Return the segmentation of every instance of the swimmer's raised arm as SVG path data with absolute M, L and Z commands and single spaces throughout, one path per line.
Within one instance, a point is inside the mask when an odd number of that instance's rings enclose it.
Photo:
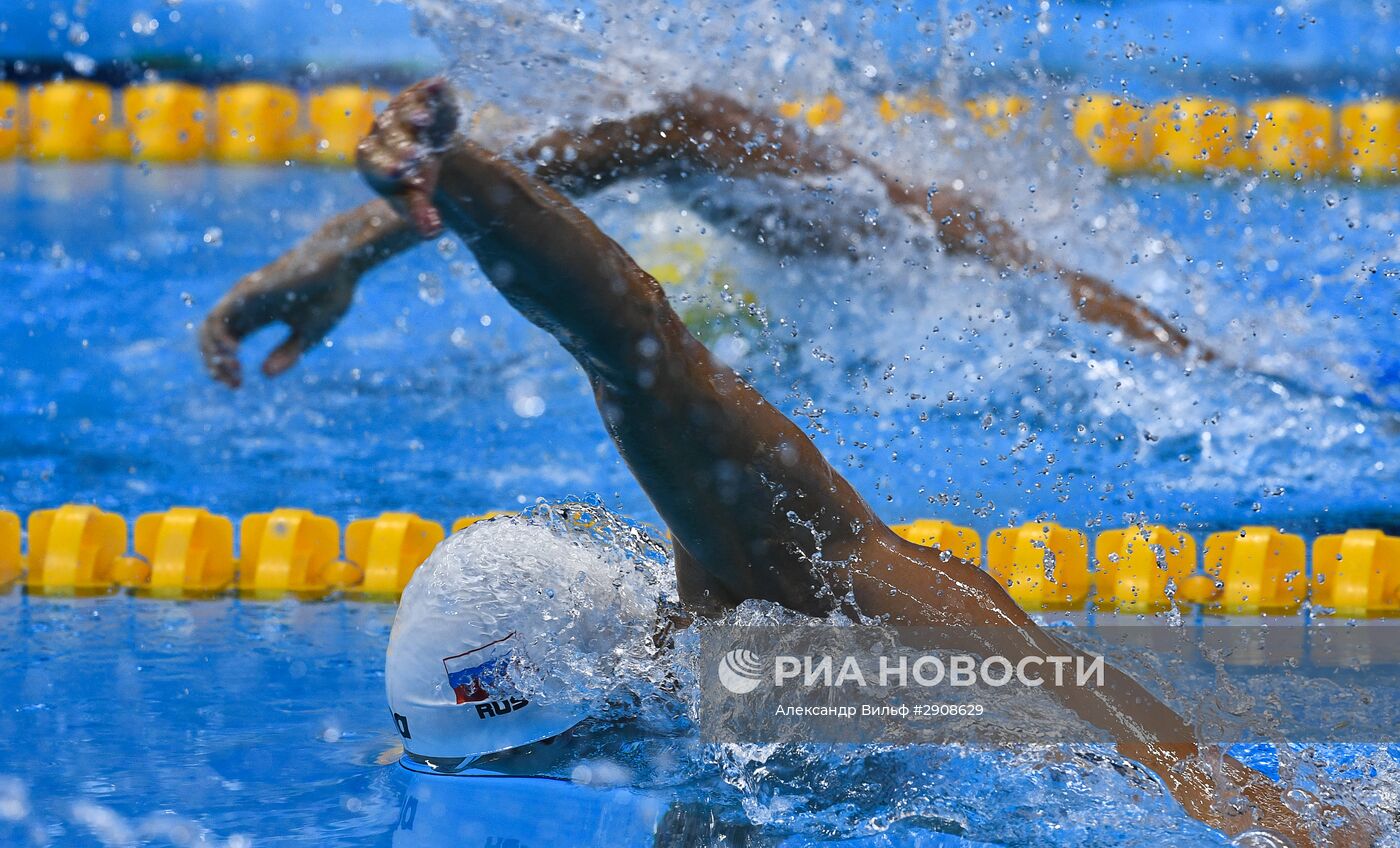
M 765 598 L 805 612 L 822 613 L 833 609 L 850 594 L 843 570 L 825 565 L 847 561 L 854 537 L 892 535 L 801 432 L 731 370 L 714 361 L 671 308 L 656 282 L 566 199 L 507 160 L 468 142 L 418 129 L 454 107 L 443 83 L 416 86 L 397 97 L 361 146 L 359 160 L 366 179 L 405 215 L 410 209 L 424 236 L 436 233 L 434 217 L 420 210 L 432 205 L 471 248 L 486 276 L 523 315 L 553 334 L 580 362 L 594 387 L 600 410 L 622 453 L 679 541 L 681 586 L 689 604 L 719 610 L 747 598 Z M 809 519 L 803 538 L 796 538 L 789 511 Z
M 931 220 L 940 241 L 953 253 L 973 255 L 1010 270 L 1047 274 L 1063 284 L 1074 308 L 1087 320 L 1116 327 L 1128 337 L 1178 355 L 1192 348 L 1205 360 L 1215 358 L 1211 350 L 1191 341 L 1183 332 L 1147 306 L 1119 292 L 1107 280 L 1063 266 L 1035 252 L 1007 221 L 989 210 L 968 191 L 929 193 L 927 186 L 896 179 L 859 154 L 812 137 L 724 95 L 696 88 L 668 98 L 658 109 L 619 120 L 601 121 L 581 130 L 561 129 L 542 137 L 514 154 L 520 161 L 533 166 L 535 175 L 575 197 L 625 178 L 650 173 L 663 177 L 705 172 L 743 178 L 766 174 L 784 177 L 833 174 L 852 167 L 865 168 L 879 179 L 889 200 L 917 219 Z M 810 234 L 809 244 L 823 240 L 839 242 L 832 233 L 821 233 L 822 222 L 807 220 L 786 223 Z
M 470 247 L 487 277 L 521 313 L 556 337 L 576 358 L 592 382 L 601 413 L 618 447 L 678 541 L 678 568 L 687 605 L 717 611 L 749 598 L 771 600 L 798 611 L 820 614 L 843 608 L 925 624 L 941 615 L 944 622 L 1027 625 L 1030 621 L 988 574 L 955 558 L 926 568 L 930 550 L 904 541 L 890 530 L 800 430 L 690 334 L 651 277 L 563 196 L 509 161 L 450 133 L 455 104 L 443 82 L 413 86 L 394 100 L 359 149 L 359 164 L 368 182 L 429 238 L 446 222 Z

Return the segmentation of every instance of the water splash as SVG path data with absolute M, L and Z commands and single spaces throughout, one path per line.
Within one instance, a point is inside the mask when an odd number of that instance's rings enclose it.
M 508 681 L 526 697 L 541 697 L 553 703 L 588 704 L 593 718 L 635 717 L 637 705 L 655 699 L 670 677 L 657 658 L 660 617 L 675 594 L 674 575 L 662 545 L 646 527 L 612 514 L 594 500 L 542 503 L 522 513 L 480 521 L 442 542 L 416 572 L 401 601 L 397 620 L 422 620 L 426 617 L 461 618 L 467 631 L 476 634 L 516 633 L 519 640 Z
M 840 123 L 813 128 L 885 170 L 936 192 L 974 195 L 1056 263 L 1102 275 L 1220 351 L 1235 366 L 1193 365 L 1155 354 L 1077 320 L 1063 288 L 1050 278 L 942 253 L 928 224 L 888 205 L 863 168 L 807 181 L 689 179 L 660 202 L 654 185 L 628 185 L 589 202 L 589 209 L 638 256 L 657 251 L 659 218 L 694 227 L 679 204 L 715 224 L 704 244 L 761 310 L 705 309 L 706 339 L 772 397 L 798 407 L 820 397 L 863 419 L 823 430 L 818 443 L 856 469 L 925 449 L 897 480 L 870 477 L 876 488 L 908 487 L 908 473 L 927 480 L 931 504 L 959 509 L 965 517 L 1023 521 L 1074 504 L 1103 504 L 1080 517 L 1121 522 L 1132 512 L 1175 521 L 1195 511 L 1211 522 L 1251 507 L 1263 521 L 1310 497 L 1337 498 L 1328 479 L 1355 478 L 1354 509 L 1374 505 L 1400 468 L 1387 444 L 1400 425 L 1384 377 L 1394 366 L 1345 342 L 1387 315 L 1386 303 L 1351 297 L 1393 247 L 1393 214 L 1363 194 L 1239 177 L 1205 190 L 1147 180 L 1128 192 L 1085 163 L 1062 118 L 1077 86 L 1041 73 L 1035 48 L 1049 28 L 1071 25 L 1047 7 L 1032 16 L 947 2 L 934 9 L 872 9 L 846 4 L 799 7 L 763 0 L 726 4 L 721 11 L 695 5 L 599 3 L 567 9 L 542 1 L 512 4 L 433 0 L 416 4 L 422 26 L 452 59 L 451 73 L 481 117 L 472 132 L 503 146 L 550 127 L 645 109 L 665 94 L 697 85 L 730 94 L 763 110 L 832 93 L 848 104 Z M 985 89 L 986 60 L 969 55 L 973 45 L 1002 45 L 1015 59 L 1015 85 L 1032 103 L 1027 119 L 998 135 L 957 106 L 962 97 Z M 1312 232 L 1347 236 L 1318 239 L 1317 253 L 1337 270 L 1305 276 L 1288 265 L 1312 265 L 1277 227 L 1250 224 L 1259 208 L 1305 209 Z M 753 223 L 775 218 L 824 221 L 841 239 L 822 253 L 752 239 Z M 890 57 L 888 33 L 900 29 L 919 32 L 938 74 L 928 85 L 912 84 L 910 57 Z M 873 104 L 880 92 L 917 91 L 941 98 L 944 109 L 883 121 Z M 971 491 L 967 481 L 973 458 L 1000 459 L 986 485 Z M 1203 227 L 1215 256 L 1190 243 Z M 1358 245 L 1357 222 L 1380 238 Z M 705 297 L 674 292 L 682 308 Z M 1332 323 L 1314 317 L 1330 307 Z
M 1059 121 L 1075 88 L 1038 73 L 1037 46 L 1058 12 L 1019 15 L 943 1 L 932 14 L 831 4 L 798 8 L 774 2 L 734 2 L 717 9 L 694 5 L 600 3 L 562 10 L 551 3 L 417 2 L 422 24 L 452 58 L 451 76 L 468 93 L 482 138 L 503 145 L 555 126 L 647 108 L 663 95 L 698 84 L 738 96 L 760 109 L 833 92 L 849 105 L 841 124 L 813 130 L 934 191 L 975 193 L 1057 263 L 1104 275 L 1244 367 L 1193 365 L 1154 355 L 1079 321 L 1054 280 L 942 253 L 927 224 L 888 206 L 860 169 L 799 186 L 787 180 L 693 180 L 663 195 L 651 185 L 621 187 L 588 201 L 589 211 L 639 257 L 654 249 L 670 226 L 694 240 L 694 209 L 711 221 L 700 276 L 724 275 L 753 290 L 762 311 L 757 325 L 734 318 L 710 340 L 775 402 L 797 414 L 827 453 L 880 496 L 918 514 L 915 486 L 939 509 L 1006 522 L 1071 511 L 1083 523 L 1194 519 L 1224 524 L 1245 508 L 1276 515 L 1341 497 L 1328 481 L 1355 480 L 1357 503 L 1383 503 L 1398 467 L 1388 442 L 1399 426 L 1384 388 L 1386 363 L 1359 358 L 1346 339 L 1371 336 L 1385 303 L 1354 309 L 1351 294 L 1393 248 L 1393 236 L 1357 248 L 1354 221 L 1383 233 L 1394 228 L 1393 216 L 1368 197 L 1242 178 L 1204 189 L 1148 180 L 1125 190 L 1085 164 Z M 815 834 L 882 833 L 907 823 L 1017 843 L 1049 838 L 1028 813 L 1071 825 L 1054 836 L 1068 844 L 1092 843 L 1108 828 L 1130 845 L 1143 815 L 1186 845 L 1224 841 L 1188 826 L 1159 791 L 1143 811 L 1127 799 L 1144 792 L 1136 772 L 1116 758 L 1056 750 L 1013 755 L 963 750 L 865 750 L 725 748 L 709 756 L 752 820 Z M 1030 46 L 1019 88 L 1033 100 L 1032 120 L 994 140 L 958 109 L 882 123 L 871 106 L 877 93 L 908 88 L 906 74 L 886 53 L 879 32 L 902 25 L 925 35 L 938 73 L 931 92 L 952 105 L 979 86 L 966 47 L 991 29 Z M 820 217 L 846 236 L 829 255 L 753 241 L 732 221 Z M 1252 225 L 1262 207 L 1305 210 L 1312 233 L 1351 233 L 1345 250 L 1321 237 L 1311 258 L 1276 227 Z M 1281 749 L 1284 770 L 1306 778 L 1313 755 L 1324 772 L 1331 752 Z M 1383 804 L 1395 809 L 1396 764 L 1377 753 Z M 781 612 L 746 606 L 736 620 L 781 620 Z M 1335 270 L 1312 273 L 1320 256 Z M 1215 255 L 1202 256 L 1200 230 Z

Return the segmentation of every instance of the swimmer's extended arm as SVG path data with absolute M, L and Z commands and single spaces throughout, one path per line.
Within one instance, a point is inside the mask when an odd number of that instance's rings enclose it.
M 269 324 L 280 321 L 289 327 L 289 336 L 268 355 L 261 368 L 267 376 L 276 376 L 294 365 L 306 350 L 321 340 L 349 309 L 360 277 L 376 265 L 420 242 L 418 235 L 380 198 L 333 218 L 295 248 L 267 266 L 240 279 L 212 309 L 199 329 L 199 342 L 205 363 L 213 377 L 235 388 L 243 381 L 237 348 L 244 337 Z
M 1116 327 L 1129 338 L 1178 354 L 1193 348 L 1203 360 L 1215 358 L 1212 351 L 1193 342 L 1168 320 L 1099 277 L 1059 265 L 1034 251 L 1011 225 L 966 191 L 929 193 L 927 187 L 894 178 L 865 157 L 838 146 L 825 143 L 723 95 L 695 88 L 664 102 L 658 109 L 623 119 L 598 122 L 582 130 L 561 129 L 540 138 L 514 155 L 534 167 L 536 175 L 574 197 L 647 172 L 660 177 L 683 176 L 687 173 L 711 173 L 743 178 L 766 174 L 780 176 L 833 174 L 853 166 L 867 169 L 879 179 L 890 201 L 915 217 L 932 220 L 940 241 L 953 253 L 976 256 L 1009 270 L 1046 274 L 1063 284 L 1074 308 L 1084 319 Z M 802 221 L 788 223 L 811 231 L 811 242 L 830 236 L 820 232 L 820 222 Z
M 942 242 L 953 252 L 977 256 L 1008 268 L 1046 273 L 1063 282 L 1075 308 L 1085 319 L 1117 327 L 1129 337 L 1180 353 L 1192 345 L 1185 335 L 1165 319 L 1097 277 L 1062 267 L 1039 257 L 1005 221 L 980 207 L 970 194 L 942 192 L 929 196 L 926 188 L 899 181 L 851 152 L 820 142 L 728 97 L 697 89 L 672 97 L 654 110 L 625 118 L 552 131 L 510 154 L 548 184 L 576 198 L 631 178 L 648 175 L 666 179 L 701 173 L 747 178 L 762 175 L 830 174 L 854 165 L 870 169 L 880 179 L 890 200 L 913 215 L 931 219 Z M 271 377 L 290 368 L 305 350 L 322 338 L 347 310 L 362 273 L 418 242 L 410 227 L 378 199 L 334 218 L 274 263 L 240 280 L 207 317 L 198 336 L 207 367 L 216 378 L 235 388 L 242 380 L 237 348 L 243 337 L 272 322 L 289 325 L 291 334 L 265 361 L 262 371 Z M 819 221 L 787 222 L 808 234 L 810 245 L 830 239 Z M 1204 360 L 1214 358 L 1210 350 L 1195 346 Z
M 741 176 L 769 173 L 817 172 L 829 168 L 834 154 L 822 147 L 806 150 L 780 123 L 752 112 L 731 99 L 692 92 L 673 98 L 655 110 L 624 119 L 595 122 L 584 128 L 553 130 L 510 154 L 510 158 L 529 164 L 535 177 L 576 198 L 625 180 L 640 176 L 681 177 L 688 173 L 718 173 Z M 273 263 L 240 279 L 208 314 L 198 334 L 205 365 L 215 378 L 236 389 L 243 379 L 237 349 L 245 336 L 278 321 L 290 327 L 289 337 L 267 357 L 263 373 L 274 377 L 291 367 L 340 320 L 348 308 L 361 275 L 421 241 L 414 229 L 380 198 L 335 217 Z M 755 137 L 768 139 L 764 145 L 754 146 Z
M 1188 338 L 1182 330 L 1145 305 L 1119 291 L 1108 281 L 1090 274 L 1063 266 L 1038 254 L 1004 218 L 980 206 L 970 195 L 939 192 L 933 195 L 877 171 L 891 200 L 913 214 L 926 214 L 934 220 L 941 240 L 951 252 L 976 256 L 1013 271 L 1027 271 L 1050 275 L 1064 286 L 1073 306 L 1085 320 L 1116 327 L 1132 340 L 1145 342 L 1174 355 L 1192 351 L 1204 361 L 1216 359 L 1214 351 Z

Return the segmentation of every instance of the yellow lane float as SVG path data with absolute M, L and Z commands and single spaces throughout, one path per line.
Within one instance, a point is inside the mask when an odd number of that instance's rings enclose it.
M 299 99 L 296 92 L 284 86 L 255 82 L 244 82 L 221 87 L 215 92 L 216 110 L 213 151 L 216 158 L 225 162 L 256 163 L 275 163 L 299 157 L 304 148 L 298 135 L 299 119 Z
M 1252 134 L 1248 142 L 1248 155 L 1256 169 L 1288 176 L 1299 174 L 1318 175 L 1331 169 L 1334 158 L 1334 129 L 1331 109 L 1325 105 L 1299 97 L 1282 97 L 1252 102 L 1247 109 L 1247 118 Z
M 1143 133 L 1146 111 L 1139 105 L 1108 94 L 1090 94 L 1079 99 L 1073 110 L 1072 130 L 1093 162 L 1112 171 L 1120 173 L 1144 169 L 1149 157 L 1148 137 Z
M 152 162 L 190 162 L 202 158 L 208 150 L 209 100 L 204 89 L 176 81 L 135 85 L 125 89 L 122 99 L 123 121 L 131 140 L 131 153 L 134 159 Z
M 351 85 L 340 85 L 309 95 L 307 102 L 308 121 L 311 129 L 312 158 L 327 163 L 344 164 L 353 162 L 359 140 L 371 129 L 376 111 L 389 101 L 390 93 L 382 89 Z
M 125 139 L 112 140 L 121 133 L 115 129 L 113 97 L 110 89 L 104 85 L 84 80 L 62 80 L 33 86 L 27 90 L 28 149 L 31 158 L 38 160 L 92 161 L 120 151 Z
M 1151 142 L 1151 155 L 1156 166 L 1169 173 L 1200 175 L 1208 171 L 1241 166 L 1246 161 L 1241 142 L 1237 109 L 1230 103 L 1205 97 L 1184 96 L 1161 102 L 1152 108 L 1145 125 Z
M 987 569 L 1023 609 L 1030 611 L 1077 609 L 1083 606 L 1088 595 L 1089 585 L 1087 538 L 1083 532 L 1062 527 L 1054 522 L 1032 522 L 1019 527 L 998 529 L 990 535 L 987 545 Z
M 1196 570 L 1197 548 L 1195 540 L 1189 534 L 1173 531 L 1159 524 L 1104 531 L 1099 534 L 1095 544 L 1096 569 L 1094 575 L 1096 607 L 1124 613 L 1151 613 L 1167 609 L 1173 603 L 1168 591 L 1169 580 L 1177 588 Z
M 1400 100 L 1371 100 L 1344 106 L 1340 114 L 1340 139 L 1338 168 L 1355 176 L 1376 179 L 1394 179 L 1400 166 Z
M 345 530 L 345 558 L 357 567 L 364 576 L 354 590 L 355 594 L 393 599 L 400 595 L 417 568 L 446 536 L 441 525 L 413 514 L 390 512 L 374 518 L 354 521 Z
M 335 520 L 301 509 L 279 508 L 270 513 L 249 514 L 242 520 L 240 528 L 240 561 L 239 592 L 256 596 L 276 596 L 288 594 L 311 596 L 324 594 L 332 589 L 339 555 L 339 529 Z
M 120 515 L 103 511 L 94 506 L 69 504 L 55 509 L 35 511 L 28 516 L 29 557 L 26 587 L 31 593 L 81 595 L 104 594 L 116 590 L 118 560 L 127 550 L 127 523 Z
M 1185 599 L 1207 604 L 1210 611 L 1243 615 L 1296 614 L 1307 594 L 1306 545 L 1302 537 L 1265 526 L 1247 526 L 1238 530 L 1213 533 L 1206 539 L 1203 568 L 1210 582 L 1210 592 L 1204 597 L 1189 597 Z
M 235 577 L 234 534 L 233 524 L 228 518 L 213 514 L 204 508 L 176 507 L 165 512 L 143 514 L 135 523 L 134 551 L 145 563 L 144 573 L 137 573 L 126 583 L 139 593 L 163 597 L 206 596 L 221 593 L 232 585 Z
M 1313 542 L 1312 602 L 1314 614 L 1354 618 L 1385 617 L 1400 615 L 1400 537 L 1390 536 L 1379 530 L 1355 529 L 1339 535 L 1323 535 Z

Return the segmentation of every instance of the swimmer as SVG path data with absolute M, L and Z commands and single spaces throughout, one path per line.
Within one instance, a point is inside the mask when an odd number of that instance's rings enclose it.
M 694 338 L 674 312 L 658 284 L 558 191 L 513 163 L 457 135 L 458 103 L 444 80 L 431 80 L 407 89 L 395 98 L 359 146 L 358 163 L 364 178 L 411 227 L 400 238 L 434 238 L 450 227 L 471 250 L 489 281 L 529 320 L 552 334 L 583 368 L 616 447 L 671 530 L 677 594 L 687 616 L 718 616 L 749 598 L 772 602 L 798 613 L 908 626 L 944 627 L 969 639 L 948 649 L 993 651 L 1009 659 L 1074 651 L 1032 622 L 991 575 L 967 561 L 903 540 L 886 525 L 799 428 Z M 1230 835 L 1261 826 L 1287 834 L 1299 847 L 1315 845 L 1309 823 L 1285 805 L 1274 782 L 1227 756 L 1212 764 L 1198 745 L 1164 741 L 1196 738 L 1183 720 L 1128 676 L 1109 667 L 1104 688 L 1048 687 L 1060 704 L 1110 734 L 1120 754 L 1153 770 L 1189 815 Z M 770 148 L 758 148 L 756 158 L 780 156 Z M 1354 831 L 1340 844 L 1364 844 Z
M 877 182 L 890 203 L 927 225 L 950 253 L 981 258 L 1006 271 L 1046 274 L 1063 285 L 1073 306 L 1085 320 L 1111 325 L 1131 340 L 1171 354 L 1192 354 L 1203 362 L 1217 358 L 1215 352 L 1191 340 L 1164 317 L 1095 276 L 1063 267 L 1038 253 L 1002 219 L 965 191 L 930 191 L 927 185 L 897 178 L 851 150 L 825 142 L 725 96 L 697 89 L 671 96 L 659 108 L 626 118 L 549 132 L 505 157 L 557 190 L 577 199 L 627 179 L 654 177 L 676 187 L 697 174 L 737 180 L 780 179 L 799 189 L 801 180 L 836 176 L 850 168 L 862 169 Z M 336 325 L 349 308 L 361 275 L 419 242 L 413 228 L 380 199 L 331 219 L 311 236 L 271 264 L 240 279 L 207 316 L 198 335 L 203 358 L 214 377 L 235 388 L 243 381 L 237 350 L 243 337 L 279 320 L 290 328 L 289 336 L 266 357 L 262 372 L 273 377 L 289 369 Z M 753 242 L 787 255 L 848 250 L 854 231 L 866 226 L 859 214 L 848 214 L 849 227 L 829 222 L 832 216 L 804 217 L 781 204 L 736 222 L 722 204 L 696 202 L 697 211 L 752 236 Z M 790 218 L 774 222 L 774 212 Z

